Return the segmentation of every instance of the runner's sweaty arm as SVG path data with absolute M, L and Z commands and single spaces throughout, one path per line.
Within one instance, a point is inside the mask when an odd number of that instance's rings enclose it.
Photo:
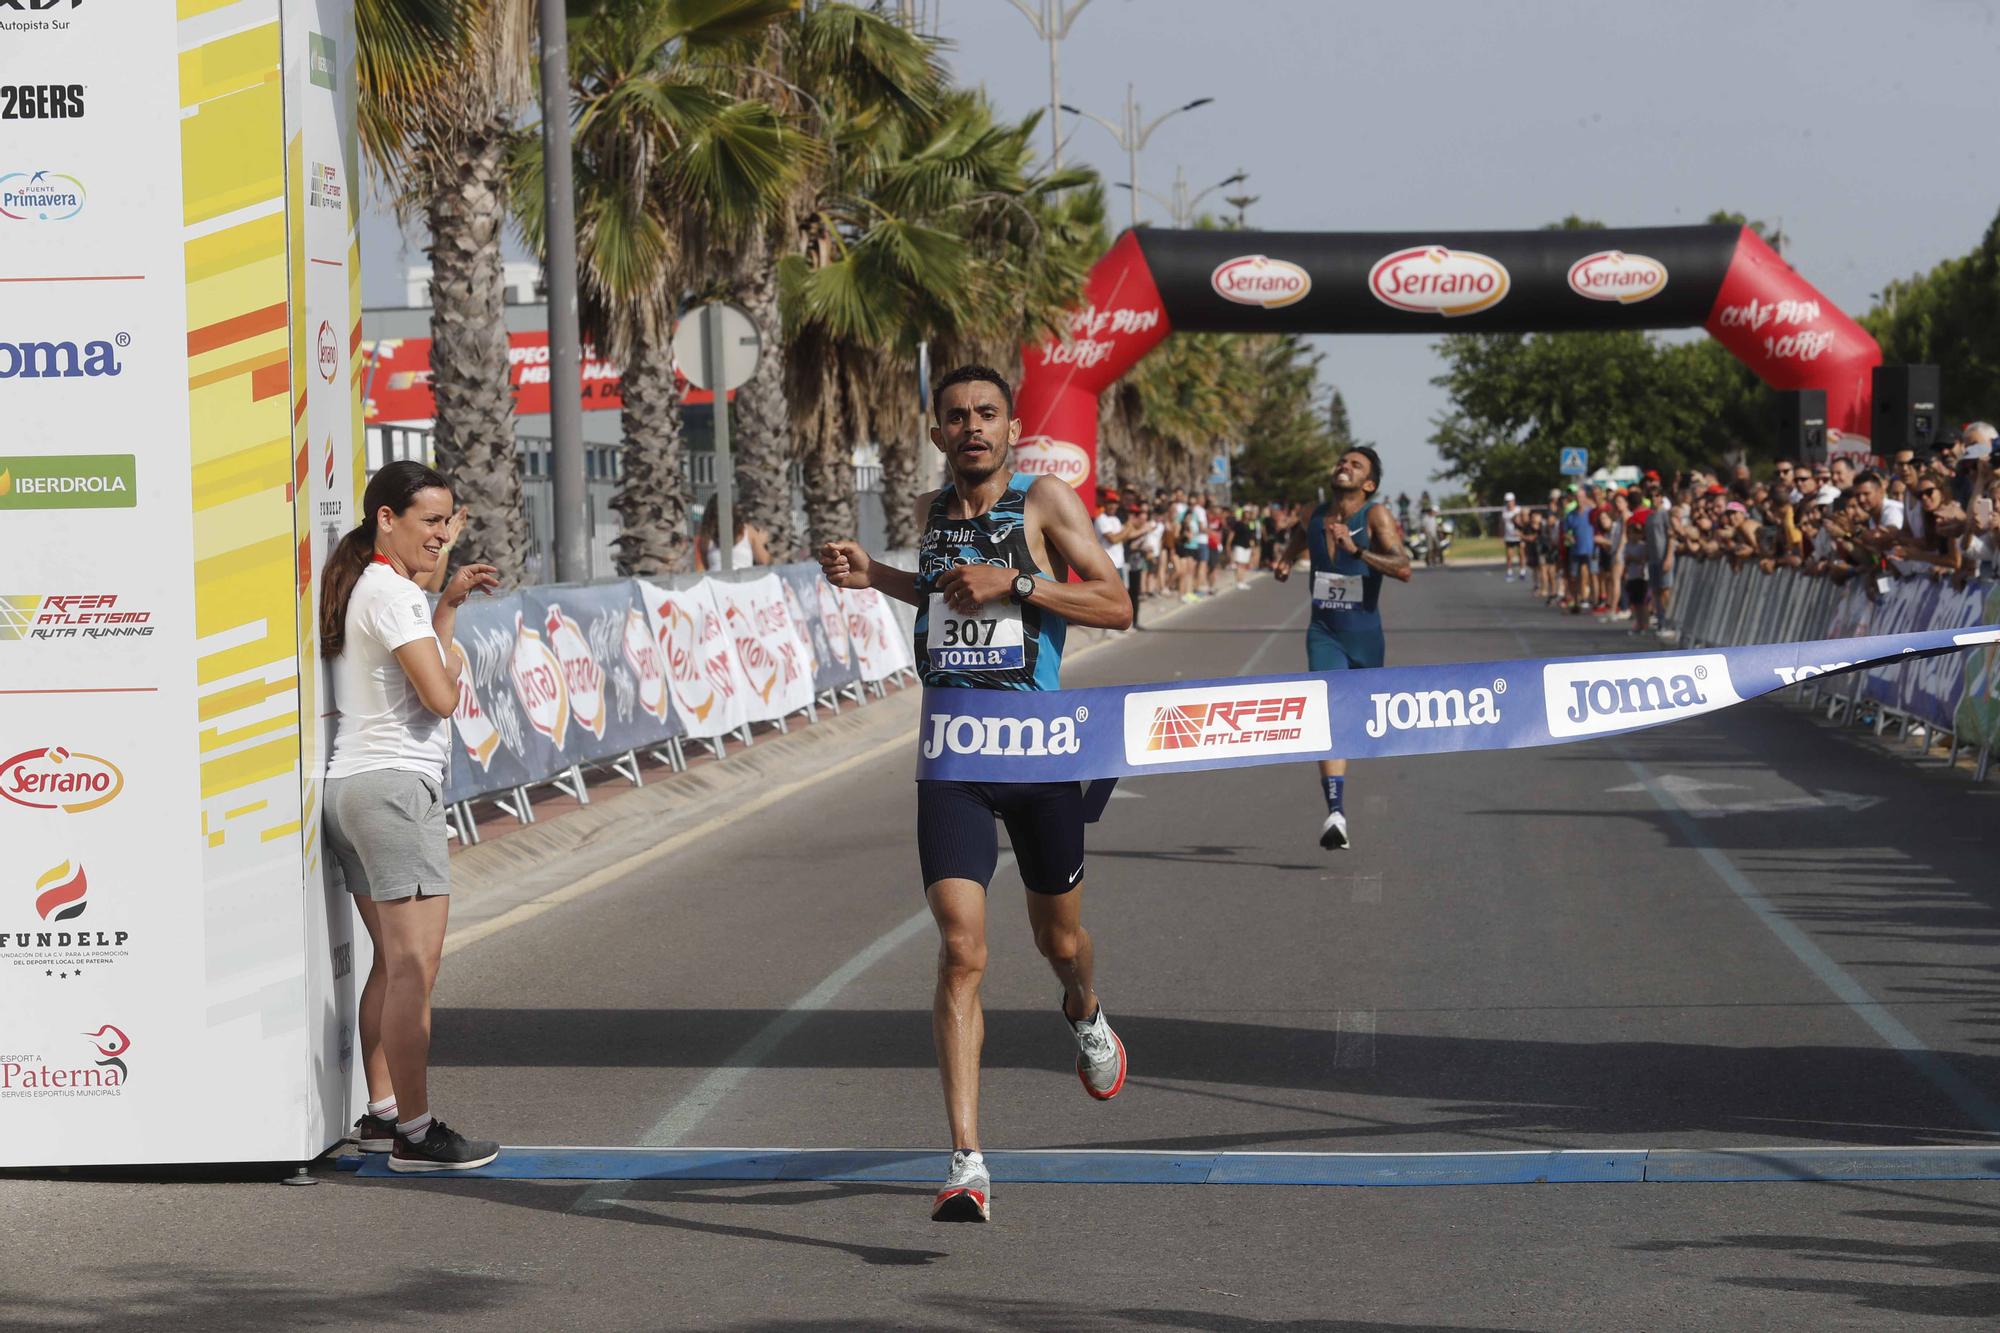
M 1407 582 L 1412 578 L 1411 558 L 1402 541 L 1399 527 L 1382 506 L 1376 505 L 1370 509 L 1368 518 L 1370 549 L 1358 553 L 1362 562 L 1383 575 Z M 1356 548 L 1343 523 L 1330 530 L 1337 548 L 1355 554 Z

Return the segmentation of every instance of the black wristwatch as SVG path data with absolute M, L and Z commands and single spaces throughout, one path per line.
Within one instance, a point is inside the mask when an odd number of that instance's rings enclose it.
M 1024 605 L 1035 590 L 1036 579 L 1032 574 L 1023 572 L 1015 575 L 1011 588 L 1010 599 L 1016 605 Z

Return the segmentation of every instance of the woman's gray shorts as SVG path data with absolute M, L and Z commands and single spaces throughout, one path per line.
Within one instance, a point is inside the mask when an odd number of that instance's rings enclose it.
M 347 892 L 379 902 L 449 894 L 448 837 L 441 791 L 437 782 L 427 776 L 406 770 L 371 770 L 327 781 L 323 822 L 326 848 L 340 866 Z

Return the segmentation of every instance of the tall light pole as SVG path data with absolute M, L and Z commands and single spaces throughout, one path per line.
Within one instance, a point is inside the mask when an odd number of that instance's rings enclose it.
M 547 318 L 550 355 L 549 368 L 554 577 L 557 582 L 585 581 L 590 577 L 585 469 L 581 437 L 580 370 L 577 289 L 577 258 L 564 0 L 539 0 L 540 71 L 543 130 L 546 232 Z
M 1135 228 L 1139 225 L 1138 208 L 1139 187 L 1138 156 L 1159 126 L 1175 115 L 1212 103 L 1213 97 L 1201 97 L 1168 111 L 1141 126 L 1141 110 L 1136 100 L 1134 86 L 1128 83 L 1123 126 L 1118 126 L 1103 118 L 1068 104 L 1060 104 L 1060 109 L 1092 120 L 1104 127 L 1128 154 L 1128 178 L 1132 186 L 1131 201 L 1131 225 Z
M 1149 190 L 1138 189 L 1130 182 L 1115 182 L 1116 186 L 1140 193 L 1166 208 L 1175 226 L 1185 228 L 1192 226 L 1201 202 L 1217 190 L 1247 181 L 1247 174 L 1241 170 L 1219 182 L 1206 188 L 1190 197 L 1183 169 L 1177 165 L 1172 197 L 1164 199 Z
M 1039 10 L 1030 7 L 1029 0 L 1009 0 L 1034 26 L 1037 34 L 1047 43 L 1049 54 L 1050 88 L 1049 98 L 1051 143 L 1051 171 L 1059 170 L 1061 165 L 1061 151 L 1059 47 L 1079 14 L 1091 0 L 1078 0 L 1067 6 L 1060 0 L 1037 0 Z

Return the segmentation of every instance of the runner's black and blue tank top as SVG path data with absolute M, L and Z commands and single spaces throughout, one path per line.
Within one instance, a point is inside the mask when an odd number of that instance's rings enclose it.
M 1370 549 L 1369 514 L 1376 502 L 1372 500 L 1347 521 L 1348 530 L 1359 551 L 1352 555 L 1329 542 L 1326 526 L 1330 505 L 1324 503 L 1314 510 L 1306 526 L 1311 566 L 1312 630 L 1332 636 L 1358 663 L 1379 664 L 1381 658 L 1382 626 L 1379 604 L 1383 575 L 1365 564 L 1358 552 Z
M 941 490 L 931 504 L 918 552 L 917 591 L 923 599 L 915 625 L 915 656 L 924 685 L 943 687 L 1033 690 L 1057 689 L 1067 621 L 1033 604 L 1016 605 L 1006 600 L 985 605 L 970 617 L 954 615 L 937 595 L 937 582 L 954 566 L 979 563 L 1029 572 L 1039 579 L 1052 577 L 1037 567 L 1026 537 L 1025 504 L 1034 475 L 1016 472 L 992 510 L 972 518 L 953 518 L 946 513 L 953 491 Z

